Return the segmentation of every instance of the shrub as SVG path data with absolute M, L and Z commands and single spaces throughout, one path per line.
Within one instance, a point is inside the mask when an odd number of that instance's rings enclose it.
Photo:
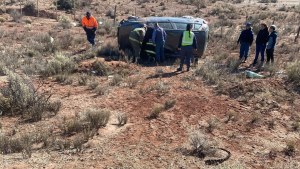
M 109 120 L 110 116 L 110 111 L 102 109 L 90 109 L 92 110 L 88 110 L 85 112 L 86 118 L 86 120 L 89 124 L 90 128 L 94 128 L 97 129 L 101 127 L 105 127 Z
M 118 126 L 123 126 L 127 123 L 128 119 L 128 118 L 127 114 L 123 113 L 119 113 L 117 114 Z
M 22 16 L 17 10 L 13 10 L 10 14 L 11 18 L 12 16 L 13 21 L 18 22 L 22 17 Z
M 108 75 L 108 71 L 109 71 L 106 65 L 102 62 L 97 60 L 97 61 L 92 64 L 92 70 L 96 72 L 96 75 L 103 76 L 104 76 Z
M 206 128 L 206 130 L 208 133 L 212 133 L 214 129 L 215 130 L 218 126 L 219 120 L 215 118 L 211 118 L 213 119 L 210 119 L 207 121 L 208 125 Z
M 41 75 L 46 76 L 46 77 L 62 73 L 69 73 L 73 72 L 76 68 L 77 66 L 75 62 L 70 59 L 70 58 L 65 56 L 60 53 L 58 54 L 44 66 L 44 68 L 40 71 Z
M 89 77 L 85 74 L 81 75 L 78 77 L 78 84 L 81 86 L 85 86 L 87 84 L 88 80 Z
M 90 89 L 94 90 L 95 89 L 99 86 L 99 82 L 98 82 L 94 80 L 95 81 L 90 82 L 88 85 Z
M 37 121 L 41 120 L 44 114 L 52 110 L 48 109 L 51 103 L 49 100 L 51 96 L 45 92 L 39 92 L 38 90 L 39 88 L 36 89 L 30 81 L 25 78 L 23 78 L 13 72 L 7 71 L 8 77 L 8 85 L 0 91 L 3 96 L 0 101 L 1 103 L 0 107 L 4 114 L 11 114 L 22 115 L 22 118 L 28 121 Z
M 30 1 L 26 1 L 26 3 L 23 8 L 23 11 L 28 11 L 32 12 L 35 11 L 36 8 L 35 3 L 36 2 Z
M 72 134 L 80 132 L 84 130 L 84 128 L 82 123 L 83 122 L 79 120 L 81 119 L 74 118 L 72 119 L 70 119 L 64 122 L 63 133 L 65 135 L 72 135 Z
M 110 9 L 109 8 L 106 12 L 106 16 L 112 18 L 116 17 L 114 15 L 114 10 Z
M 197 156 L 201 157 L 205 157 L 205 156 L 214 152 L 215 150 L 213 148 L 214 146 L 212 142 L 202 133 L 198 131 L 195 131 L 191 133 L 189 137 L 190 145 L 192 146 L 193 150 L 193 152 L 197 154 Z
M 119 86 L 123 80 L 122 76 L 118 74 L 115 74 L 112 78 L 109 84 L 112 86 Z
M 70 18 L 67 16 L 62 15 L 62 17 L 61 15 L 58 19 L 59 25 L 60 26 L 64 29 L 69 29 L 73 26 L 72 25 Z
M 111 56 L 116 57 L 120 56 L 120 52 L 119 51 L 118 46 L 115 41 L 106 41 L 97 52 L 97 56 Z
M 158 118 L 160 113 L 164 110 L 164 106 L 160 105 L 155 105 L 155 106 L 151 111 L 149 116 L 147 117 L 151 120 L 152 119 L 154 119 Z
M 58 0 L 57 3 L 58 9 L 61 10 L 70 10 L 74 8 L 74 2 L 73 1 L 75 0 Z
M 2 17 L 0 17 L 0 23 L 2 23 L 6 21 L 6 19 Z M 0 37 L 1 37 L 1 36 L 0 35 Z
M 167 100 L 164 104 L 164 109 L 167 110 L 175 106 L 176 102 L 176 100 Z
M 131 89 L 135 88 L 140 80 L 140 77 L 130 77 L 126 79 L 127 86 Z
M 102 87 L 104 86 L 99 86 L 97 87 L 96 87 L 95 91 L 97 95 L 101 95 L 99 96 L 103 95 L 108 94 L 109 91 L 107 86 Z
M 8 137 L 3 135 L 0 135 L 0 152 L 4 154 L 15 153 L 23 152 L 22 153 L 24 158 L 30 158 L 32 153 L 31 150 L 33 138 L 32 135 L 28 135 L 22 135 L 11 138 Z
M 287 67 L 287 71 L 288 79 L 293 82 L 298 83 L 300 83 L 300 61 L 298 60 L 292 63 Z

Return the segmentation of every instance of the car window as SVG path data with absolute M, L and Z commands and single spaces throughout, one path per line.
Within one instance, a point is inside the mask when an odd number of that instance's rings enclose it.
M 203 25 L 201 24 L 194 24 L 194 30 L 200 30 L 201 26 Z
M 160 24 L 158 25 L 164 29 L 173 29 L 173 27 L 171 23 L 167 22 L 161 22 L 157 23 Z M 154 23 L 148 23 L 147 25 L 151 27 L 154 27 Z
M 187 23 L 175 23 L 176 26 L 178 30 L 185 30 L 187 26 Z

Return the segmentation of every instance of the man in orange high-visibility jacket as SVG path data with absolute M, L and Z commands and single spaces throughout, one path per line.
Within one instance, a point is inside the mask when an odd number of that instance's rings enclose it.
M 86 16 L 82 18 L 82 25 L 84 30 L 85 30 L 87 36 L 87 40 L 92 44 L 93 47 L 95 44 L 95 39 L 96 31 L 98 28 L 98 24 L 96 19 L 93 16 L 92 17 L 90 12 L 86 12 Z

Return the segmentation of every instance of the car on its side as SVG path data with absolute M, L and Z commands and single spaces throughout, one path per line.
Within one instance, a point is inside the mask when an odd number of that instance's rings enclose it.
M 145 24 L 149 27 L 153 27 L 154 23 L 158 23 L 167 33 L 167 37 L 165 45 L 165 52 L 167 56 L 178 56 L 178 50 L 177 48 L 181 34 L 186 28 L 187 24 L 193 24 L 193 31 L 196 37 L 198 44 L 198 50 L 194 52 L 195 57 L 200 58 L 204 53 L 206 49 L 209 37 L 209 28 L 208 23 L 204 19 L 187 16 L 181 17 L 150 17 L 142 18 L 131 16 L 127 20 L 123 20 L 119 23 L 117 35 L 118 39 L 119 48 L 122 50 L 131 49 L 129 41 L 129 35 L 132 30 L 136 28 L 141 27 Z

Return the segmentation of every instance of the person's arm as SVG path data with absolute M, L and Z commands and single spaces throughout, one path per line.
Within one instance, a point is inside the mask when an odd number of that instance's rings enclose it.
M 167 35 L 165 31 L 163 30 L 164 39 L 166 42 L 167 36 Z
M 241 33 L 237 41 L 237 44 L 241 43 L 240 42 L 242 33 Z
M 82 21 L 81 21 L 83 29 L 86 31 L 85 18 L 82 18 Z
M 196 51 L 198 49 L 198 45 L 197 41 L 196 36 L 194 36 L 193 41 L 193 47 Z
M 178 45 L 178 49 L 181 49 L 182 42 L 183 34 L 183 32 L 180 37 Z

